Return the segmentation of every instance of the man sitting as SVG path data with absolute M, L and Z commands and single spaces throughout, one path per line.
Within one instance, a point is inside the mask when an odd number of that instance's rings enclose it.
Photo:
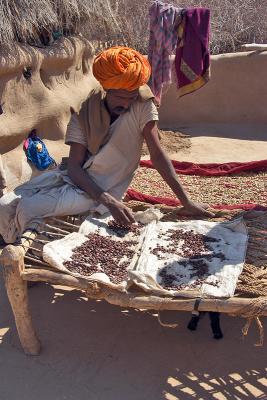
M 130 209 L 121 201 L 131 181 L 140 161 L 142 145 L 145 139 L 154 166 L 179 199 L 187 213 L 193 215 L 211 216 L 204 206 L 191 201 L 181 185 L 170 161 L 160 145 L 157 126 L 158 116 L 152 93 L 146 84 L 150 78 L 151 69 L 147 59 L 135 50 L 124 47 L 114 47 L 100 53 L 95 59 L 93 65 L 93 74 L 100 85 L 91 90 L 87 99 L 82 105 L 79 114 L 73 114 L 66 134 L 66 143 L 70 145 L 70 150 L 67 171 L 53 170 L 34 178 L 19 187 L 13 192 L 8 193 L 0 199 L 0 233 L 7 244 L 14 242 L 31 223 L 38 221 L 43 217 L 54 216 L 73 215 L 89 211 L 103 214 L 108 211 L 119 224 L 128 225 L 134 222 L 134 216 Z

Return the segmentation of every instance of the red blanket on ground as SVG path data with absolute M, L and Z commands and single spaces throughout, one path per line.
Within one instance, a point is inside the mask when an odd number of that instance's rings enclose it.
M 253 161 L 244 163 L 238 162 L 221 163 L 199 164 L 195 164 L 190 162 L 186 162 L 172 161 L 174 167 L 177 174 L 193 175 L 202 176 L 222 176 L 241 173 L 242 172 L 260 172 L 267 171 L 267 160 L 263 160 L 259 161 Z M 150 160 L 143 160 L 139 163 L 141 167 L 154 168 Z
M 234 162 L 218 164 L 214 163 L 210 164 L 196 164 L 188 162 L 184 162 L 172 161 L 175 171 L 179 174 L 203 176 L 222 176 L 236 174 L 243 172 L 260 172 L 267 171 L 267 160 L 262 160 L 260 161 L 255 161 L 244 163 L 240 163 Z M 176 206 L 180 205 L 179 200 L 169 198 L 147 195 L 130 188 L 127 192 L 127 197 L 131 200 L 135 200 L 152 204 L 163 204 L 169 206 Z M 256 204 L 250 204 L 211 204 L 210 206 L 215 209 L 221 209 L 232 210 L 236 209 L 251 210 L 267 210 L 267 207 Z M 139 163 L 141 167 L 154 168 L 150 160 L 143 160 Z

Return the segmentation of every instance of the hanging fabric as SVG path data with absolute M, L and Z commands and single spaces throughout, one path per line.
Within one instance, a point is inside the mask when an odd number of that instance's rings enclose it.
M 182 12 L 182 22 L 178 28 L 178 39 L 175 60 L 175 68 L 177 80 L 178 95 L 181 96 L 192 92 L 200 88 L 208 82 L 210 77 L 210 55 L 209 51 L 210 17 L 210 10 L 205 8 L 188 8 Z
M 193 8 L 183 9 L 155 0 L 149 9 L 150 23 L 149 51 L 148 56 L 152 69 L 152 74 L 149 84 L 157 102 L 160 103 L 163 86 L 172 82 L 172 62 L 171 57 L 175 52 L 174 73 L 176 80 L 179 97 L 180 96 L 190 93 L 200 88 L 209 80 L 210 74 L 210 58 L 209 49 L 210 13 L 209 9 L 203 8 Z
M 182 8 L 177 8 L 169 4 L 162 3 L 161 1 L 154 1 L 149 9 L 150 23 L 150 33 L 148 58 L 152 68 L 152 75 L 149 84 L 157 102 L 160 103 L 163 84 L 169 84 L 172 82 L 171 73 L 172 68 L 171 65 L 171 56 L 174 52 L 176 48 L 178 36 L 178 27 L 181 22 L 181 16 Z

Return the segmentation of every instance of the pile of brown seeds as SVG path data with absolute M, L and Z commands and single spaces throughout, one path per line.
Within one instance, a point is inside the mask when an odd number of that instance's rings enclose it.
M 115 220 L 112 220 L 108 222 L 108 228 L 113 232 L 119 237 L 123 237 L 129 233 L 129 232 L 133 232 L 135 235 L 139 235 L 140 233 L 141 224 L 139 223 L 132 224 L 129 226 L 122 225 L 117 223 Z
M 103 272 L 110 278 L 111 282 L 118 284 L 125 280 L 127 277 L 127 273 L 126 269 L 129 265 L 132 258 L 135 252 L 134 248 L 137 243 L 136 241 L 125 241 L 113 240 L 112 238 L 103 236 L 96 233 L 92 233 L 87 236 L 88 240 L 74 249 L 70 261 L 65 261 L 64 266 L 72 272 L 78 273 L 85 276 L 89 276 L 97 272 Z

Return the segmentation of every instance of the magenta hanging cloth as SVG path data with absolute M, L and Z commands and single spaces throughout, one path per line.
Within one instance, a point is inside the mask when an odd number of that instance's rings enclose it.
M 175 63 L 175 67 L 177 79 L 178 95 L 181 96 L 192 92 L 200 88 L 208 82 L 210 77 L 210 60 L 209 45 L 210 23 L 210 10 L 205 8 L 188 8 L 182 11 L 183 15 L 182 22 L 178 28 L 178 40 L 176 50 Z

